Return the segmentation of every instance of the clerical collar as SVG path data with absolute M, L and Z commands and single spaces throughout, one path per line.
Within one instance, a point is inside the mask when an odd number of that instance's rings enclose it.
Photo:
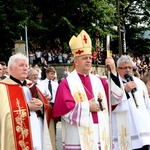
M 84 74 L 78 73 L 78 75 L 83 76 L 85 77 L 89 75 L 90 74 Z
M 6 77 L 7 76 L 4 76 L 0 77 L 1 80 L 5 79 Z
M 126 83 L 127 81 L 125 79 L 121 78 L 123 83 Z
M 15 82 L 21 85 L 22 86 L 26 86 L 27 82 L 26 84 L 26 80 L 25 80 L 22 82 L 19 80 L 10 75 L 10 79 L 11 79 Z

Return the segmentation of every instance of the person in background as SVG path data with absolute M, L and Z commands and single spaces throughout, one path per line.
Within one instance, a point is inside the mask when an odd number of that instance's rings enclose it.
M 4 76 L 9 77 L 8 67 L 6 67 Z
M 55 101 L 55 97 L 58 86 L 58 82 L 54 81 L 56 70 L 55 71 L 54 67 L 48 67 L 46 70 L 46 79 L 44 80 L 42 80 L 42 84 L 49 89 L 50 95 L 51 93 L 51 98 L 49 102 L 53 108 L 53 106 Z
M 3 67 L 0 63 L 0 80 L 1 80 L 5 79 L 3 77 Z
M 33 65 L 35 62 L 35 54 L 31 49 L 29 52 L 29 63 Z
M 44 80 L 46 77 L 46 70 L 49 66 L 46 60 L 45 59 L 43 65 L 42 63 L 41 74 L 41 80 Z
M 97 64 L 97 52 L 95 51 L 93 51 L 92 56 L 92 62 L 93 64 Z
M 49 104 L 50 104 L 52 108 L 52 110 L 55 102 L 55 100 L 56 93 L 58 86 L 58 82 L 55 81 L 56 76 L 54 75 L 56 75 L 56 71 L 54 67 L 48 67 L 46 70 L 46 79 L 44 80 L 42 80 L 42 84 L 45 85 L 43 86 L 48 88 L 51 95 L 51 99 L 49 99 Z M 55 133 L 56 135 L 56 126 L 57 126 L 55 121 L 54 120 L 54 125 Z
M 61 51 L 58 55 L 58 61 L 61 65 L 63 63 L 63 59 Z
M 94 75 L 90 74 L 89 72 L 91 68 L 92 64 L 92 52 L 91 54 L 92 47 L 91 40 L 88 34 L 83 30 L 82 30 L 78 36 L 74 36 L 70 39 L 69 44 L 71 49 L 74 56 L 74 60 L 73 71 L 66 78 L 61 81 L 57 90 L 55 101 L 53 109 L 53 118 L 58 121 L 61 117 L 62 133 L 62 138 L 63 150 L 73 150 L 78 149 L 82 150 L 89 149 L 89 150 L 110 149 L 110 145 L 109 140 L 110 142 L 109 127 L 109 121 L 107 101 L 104 86 L 100 79 Z M 122 97 L 122 91 L 119 86 L 112 81 L 113 97 L 118 100 Z M 116 74 L 115 63 L 111 57 L 107 59 L 107 64 L 110 65 L 112 73 Z
M 146 86 L 148 91 L 149 97 L 150 99 L 150 74 L 148 73 L 144 74 L 144 75 L 142 79 Z
M 6 77 L 10 77 L 6 74 L 7 68 L 6 63 L 4 61 L 0 61 L 1 66 L 2 64 L 3 70 L 3 74 L 1 78 L 1 79 L 5 79 Z
M 50 126 L 49 125 L 51 118 L 50 119 L 51 112 L 51 108 L 47 101 L 43 95 L 38 89 L 34 89 L 34 93 L 31 92 L 31 88 L 32 82 L 27 79 L 29 63 L 28 65 L 28 59 L 24 54 L 18 53 L 13 55 L 9 58 L 8 65 L 8 69 L 10 76 L 9 78 L 5 78 L 4 80 L 0 81 L 0 98 L 1 102 L 0 109 L 1 110 L 0 117 L 0 150 L 21 150 L 25 149 L 32 150 L 48 150 L 52 149 L 55 150 L 55 142 L 51 142 L 51 136 L 49 130 Z M 36 93 L 40 97 L 35 97 L 32 95 Z
M 42 53 L 40 48 L 37 48 L 35 52 L 36 62 L 36 64 L 40 65 L 41 63 L 41 61 Z
M 63 74 L 63 78 L 66 78 L 70 73 L 69 68 L 66 66 L 64 69 Z
M 34 69 L 30 69 L 32 70 L 29 70 L 28 75 L 28 79 L 32 81 L 32 82 L 36 84 L 36 85 L 40 90 L 49 102 L 50 98 L 51 100 L 51 95 L 49 91 L 48 87 L 47 87 L 43 85 L 41 80 L 38 79 L 38 71 Z
M 38 71 L 38 79 L 41 79 L 42 75 L 41 76 L 42 71 L 40 67 L 36 64 L 33 68 L 34 69 Z
M 94 70 L 93 73 L 95 76 L 99 77 L 99 76 L 96 70 Z
M 143 81 L 140 79 L 134 76 L 132 76 L 133 64 L 132 58 L 128 55 L 123 55 L 118 59 L 117 64 L 117 68 L 116 68 L 118 73 L 116 76 L 117 79 L 119 77 L 122 89 L 124 89 L 124 94 L 120 102 L 114 104 L 114 109 L 112 113 L 112 118 L 113 136 L 114 146 L 115 150 L 119 150 L 123 149 L 130 150 L 149 150 L 150 140 L 150 103 L 148 94 L 147 89 Z
M 63 63 L 67 63 L 68 59 L 68 55 L 66 51 L 64 50 L 63 54 L 62 52 Z

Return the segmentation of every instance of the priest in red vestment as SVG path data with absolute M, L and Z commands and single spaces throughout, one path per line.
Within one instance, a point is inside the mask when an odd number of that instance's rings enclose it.
M 8 64 L 8 68 L 10 76 L 9 78 L 5 78 L 4 80 L 0 81 L 0 102 L 1 100 L 0 109 L 1 110 L 0 117 L 0 150 L 55 150 L 55 143 L 52 142 L 52 135 L 50 134 L 51 114 L 51 108 L 48 102 L 43 95 L 40 90 L 33 85 L 31 81 L 26 79 L 28 74 L 28 59 L 24 54 L 18 53 L 9 58 Z M 54 133 L 54 127 L 51 131 L 51 133 Z

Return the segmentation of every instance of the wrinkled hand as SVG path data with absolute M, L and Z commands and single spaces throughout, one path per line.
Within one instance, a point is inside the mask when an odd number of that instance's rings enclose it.
M 36 111 L 40 110 L 43 106 L 43 104 L 41 100 L 35 98 L 31 98 L 33 99 L 29 102 L 28 101 L 28 106 L 30 111 Z
M 90 112 L 98 112 L 100 109 L 99 104 L 95 102 L 94 98 L 90 100 L 89 101 Z
M 107 65 L 110 69 L 111 73 L 116 74 L 116 68 L 114 60 L 112 57 L 107 57 L 105 61 L 106 67 Z
M 132 89 L 136 88 L 137 85 L 136 84 L 134 81 L 131 81 L 127 82 L 124 88 L 126 92 L 131 92 Z

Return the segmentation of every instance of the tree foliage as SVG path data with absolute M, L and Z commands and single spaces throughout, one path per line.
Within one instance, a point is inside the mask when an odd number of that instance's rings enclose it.
M 16 0 L 10 1 L 12 0 L 0 0 L 0 20 L 1 26 L 0 31 L 1 35 L 0 40 L 0 52 L 1 50 L 0 56 L 3 56 L 3 58 L 8 58 L 11 54 L 11 50 L 14 46 L 14 41 L 19 39 L 21 35 L 24 39 L 25 34 L 24 33 L 24 26 L 27 25 L 28 29 L 28 34 L 29 44 L 34 43 L 41 47 L 46 48 L 46 45 L 50 47 L 59 46 L 63 48 L 61 49 L 67 48 L 68 42 L 73 34 L 77 35 L 83 28 L 93 37 L 93 44 L 95 41 L 95 35 L 97 31 L 102 39 L 108 34 L 114 35 L 113 31 L 111 28 L 116 21 L 115 14 L 115 9 L 113 5 L 109 5 L 108 1 L 102 0 L 77 0 L 79 1 L 73 0 L 72 1 L 66 0 L 46 0 L 42 1 L 36 0 L 21 0 L 23 1 Z
M 141 53 L 144 51 L 146 52 L 144 53 L 148 53 L 148 50 L 150 50 L 150 45 L 149 47 L 150 41 L 150 40 L 144 38 L 144 33 L 145 31 L 150 29 L 150 2 L 146 0 L 136 0 L 138 1 L 132 0 L 122 0 L 121 5 L 124 9 L 123 8 L 122 16 L 120 17 L 124 18 L 126 33 L 126 40 L 128 48 L 128 52 Z

